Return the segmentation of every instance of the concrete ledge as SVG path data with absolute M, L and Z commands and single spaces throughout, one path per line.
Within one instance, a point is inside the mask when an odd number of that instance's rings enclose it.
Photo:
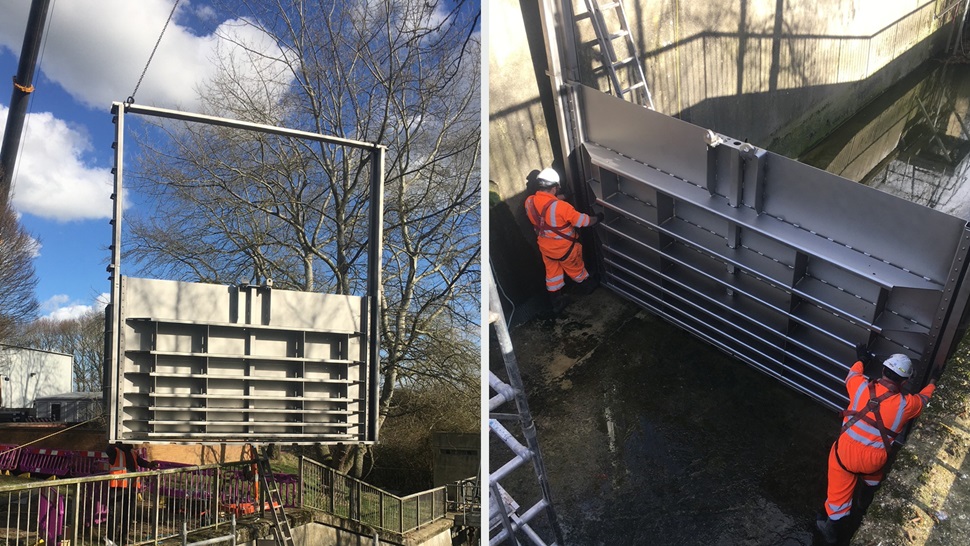
M 373 544 L 374 530 L 367 526 L 322 512 L 313 511 L 313 522 L 318 525 L 308 527 L 307 531 L 313 533 L 314 538 L 303 544 L 333 544 L 339 546 Z M 448 518 L 444 518 L 407 533 L 401 534 L 378 531 L 379 540 L 381 544 L 401 546 L 418 546 L 422 545 L 443 546 L 451 546 L 451 530 L 454 522 Z M 319 529 L 315 527 L 322 527 L 327 529 Z

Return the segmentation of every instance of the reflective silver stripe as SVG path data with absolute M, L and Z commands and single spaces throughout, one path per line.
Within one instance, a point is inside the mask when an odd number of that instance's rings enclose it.
M 895 420 L 890 428 L 894 432 L 899 430 L 904 413 L 907 402 L 905 395 L 899 395 L 900 401 L 897 413 Z
M 861 420 L 858 420 L 849 430 L 857 428 L 863 432 L 871 434 L 874 436 L 881 437 L 881 433 L 879 429 L 872 425 Z
M 868 383 L 863 382 L 857 390 L 855 394 L 851 398 L 851 402 L 848 411 L 858 411 L 858 407 L 860 402 L 860 398 L 863 391 L 868 385 Z M 850 420 L 851 416 L 846 416 L 843 420 L 843 426 Z
M 852 406 L 850 409 L 854 410 L 858 410 L 862 392 L 867 389 L 869 383 L 863 382 L 858 388 L 852 400 Z
M 547 213 L 548 217 L 542 219 L 547 222 L 550 227 L 559 228 L 557 224 L 556 210 L 558 205 L 559 200 L 557 199 L 552 202 Z M 543 230 L 540 236 L 551 239 L 563 239 L 563 237 L 551 230 Z M 560 229 L 565 236 L 572 237 L 575 235 L 575 231 L 572 226 L 569 226 L 567 221 L 567 225 L 562 229 Z
M 580 213 L 580 217 L 579 221 L 575 224 L 577 228 L 578 227 L 585 227 L 589 224 L 590 220 L 590 219 L 589 215 L 584 213 Z
M 833 519 L 838 519 L 834 517 L 836 516 L 843 515 L 850 510 L 852 505 L 852 500 L 842 505 L 837 506 L 830 503 L 826 503 L 828 509 L 832 512 L 830 517 L 833 517 Z
M 884 444 L 881 438 L 877 441 L 871 440 L 861 435 L 853 429 L 856 427 L 853 427 L 849 429 L 844 433 L 854 440 L 864 445 L 872 447 L 884 447 Z

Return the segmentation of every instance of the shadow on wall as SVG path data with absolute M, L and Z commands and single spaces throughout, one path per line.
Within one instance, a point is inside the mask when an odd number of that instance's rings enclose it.
M 501 199 L 494 183 L 490 181 L 489 196 L 489 226 L 490 264 L 503 296 L 503 304 L 519 305 L 545 293 L 544 271 L 533 233 L 530 228 L 526 233 L 528 221 L 525 217 L 523 203 L 531 188 L 534 193 L 534 188 L 527 187 L 524 191 L 509 198 Z M 511 209 L 516 204 L 516 210 Z
M 501 293 L 507 314 L 513 314 L 516 306 L 524 306 L 511 322 L 520 323 L 545 310 L 549 303 L 545 286 L 545 270 L 532 226 L 525 213 L 524 202 L 527 196 L 535 194 L 538 188 L 536 177 L 540 170 L 534 169 L 526 176 L 525 191 L 502 201 L 494 183 L 490 182 L 489 206 L 490 244 L 490 259 Z M 583 185 L 578 188 L 563 188 L 565 200 L 582 212 L 591 212 L 589 205 L 592 199 L 587 186 Z M 579 231 L 585 263 L 591 274 L 596 274 L 593 238 L 596 232 L 584 229 Z M 561 172 L 562 168 L 556 165 L 556 169 Z
M 675 14 L 665 10 L 655 16 L 645 12 L 645 1 L 631 2 L 631 24 L 657 111 L 751 142 L 791 157 L 829 132 L 861 106 L 946 46 L 957 9 L 937 21 L 935 4 L 929 1 L 869 34 L 848 33 L 865 24 L 857 13 L 848 13 L 847 34 L 831 34 L 822 29 L 831 28 L 831 13 L 824 21 L 804 15 L 804 11 L 778 0 L 771 18 L 767 13 L 753 14 L 749 0 L 742 0 L 736 10 L 711 11 L 706 21 L 686 17 L 688 8 L 680 7 Z M 608 79 L 602 71 L 594 73 L 597 46 L 587 19 L 581 19 L 575 27 L 580 44 L 581 82 L 608 91 Z M 728 27 L 737 21 L 737 32 L 709 30 Z M 636 21 L 656 23 L 655 30 Z
M 779 1 L 772 20 L 764 20 L 765 32 L 755 31 L 748 0 L 742 0 L 738 12 L 716 12 L 708 21 L 682 21 L 684 30 L 670 36 L 652 35 L 645 29 L 633 26 L 657 110 L 790 157 L 797 157 L 946 44 L 951 27 L 935 21 L 932 2 L 913 10 L 867 35 L 811 34 L 811 22 L 790 15 L 786 21 Z M 541 26 L 535 8 L 521 5 L 538 95 L 517 96 L 523 86 L 492 74 L 495 85 L 489 124 L 491 135 L 490 168 L 494 181 L 490 199 L 491 259 L 502 287 L 516 305 L 541 291 L 542 267 L 530 225 L 524 214 L 523 203 L 529 192 L 519 181 L 527 170 L 562 161 L 548 80 Z M 584 40 L 585 48 L 579 55 L 586 71 L 585 82 L 606 90 L 605 77 L 598 80 L 588 75 L 592 65 L 590 40 Z M 740 22 L 737 33 L 705 30 L 732 24 L 727 17 Z M 643 1 L 632 2 L 636 20 L 644 20 Z M 661 12 L 654 22 L 672 21 L 676 14 Z M 557 159 L 548 161 L 549 150 Z

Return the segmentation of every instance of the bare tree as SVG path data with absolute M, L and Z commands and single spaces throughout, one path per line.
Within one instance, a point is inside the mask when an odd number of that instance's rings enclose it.
M 442 378 L 450 378 L 452 387 L 471 390 L 477 408 L 477 380 L 455 372 L 447 355 L 460 342 L 468 352 L 478 342 L 453 332 L 476 331 L 479 317 L 480 209 L 480 43 L 478 39 L 479 3 L 451 4 L 418 0 L 360 2 L 280 0 L 273 3 L 243 1 L 239 20 L 274 38 L 280 46 L 279 57 L 266 57 L 264 49 L 237 39 L 235 53 L 221 56 L 222 77 L 201 91 L 207 113 L 387 145 L 385 176 L 385 229 L 380 421 L 388 416 L 396 387 L 409 382 L 442 385 Z M 366 279 L 367 193 L 371 165 L 365 155 L 343 148 L 216 128 L 167 123 L 146 130 L 138 192 L 151 205 L 150 212 L 132 221 L 129 253 L 144 273 L 178 279 L 228 283 L 272 278 L 276 287 L 359 294 Z M 258 79 L 246 79 L 235 68 L 241 61 L 258 68 Z M 343 459 L 360 470 L 363 456 L 359 451 Z M 153 138 L 157 128 L 170 138 Z
M 0 211 L 0 341 L 9 339 L 15 332 L 17 327 L 24 324 L 34 317 L 38 307 L 35 292 L 37 281 L 33 264 L 33 260 L 37 247 L 36 242 L 19 223 L 13 211 L 8 207 L 2 207 Z

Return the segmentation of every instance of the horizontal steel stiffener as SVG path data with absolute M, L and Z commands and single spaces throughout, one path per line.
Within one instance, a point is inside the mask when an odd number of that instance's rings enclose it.
M 843 381 L 855 357 L 854 344 L 864 343 L 877 354 L 905 353 L 916 363 L 916 382 L 924 382 L 931 368 L 949 358 L 961 336 L 968 297 L 967 256 L 970 237 L 966 221 L 899 198 L 588 88 L 580 88 L 583 139 L 580 156 L 593 210 L 606 215 L 597 228 L 598 256 L 606 287 L 833 409 L 843 409 L 848 401 Z

